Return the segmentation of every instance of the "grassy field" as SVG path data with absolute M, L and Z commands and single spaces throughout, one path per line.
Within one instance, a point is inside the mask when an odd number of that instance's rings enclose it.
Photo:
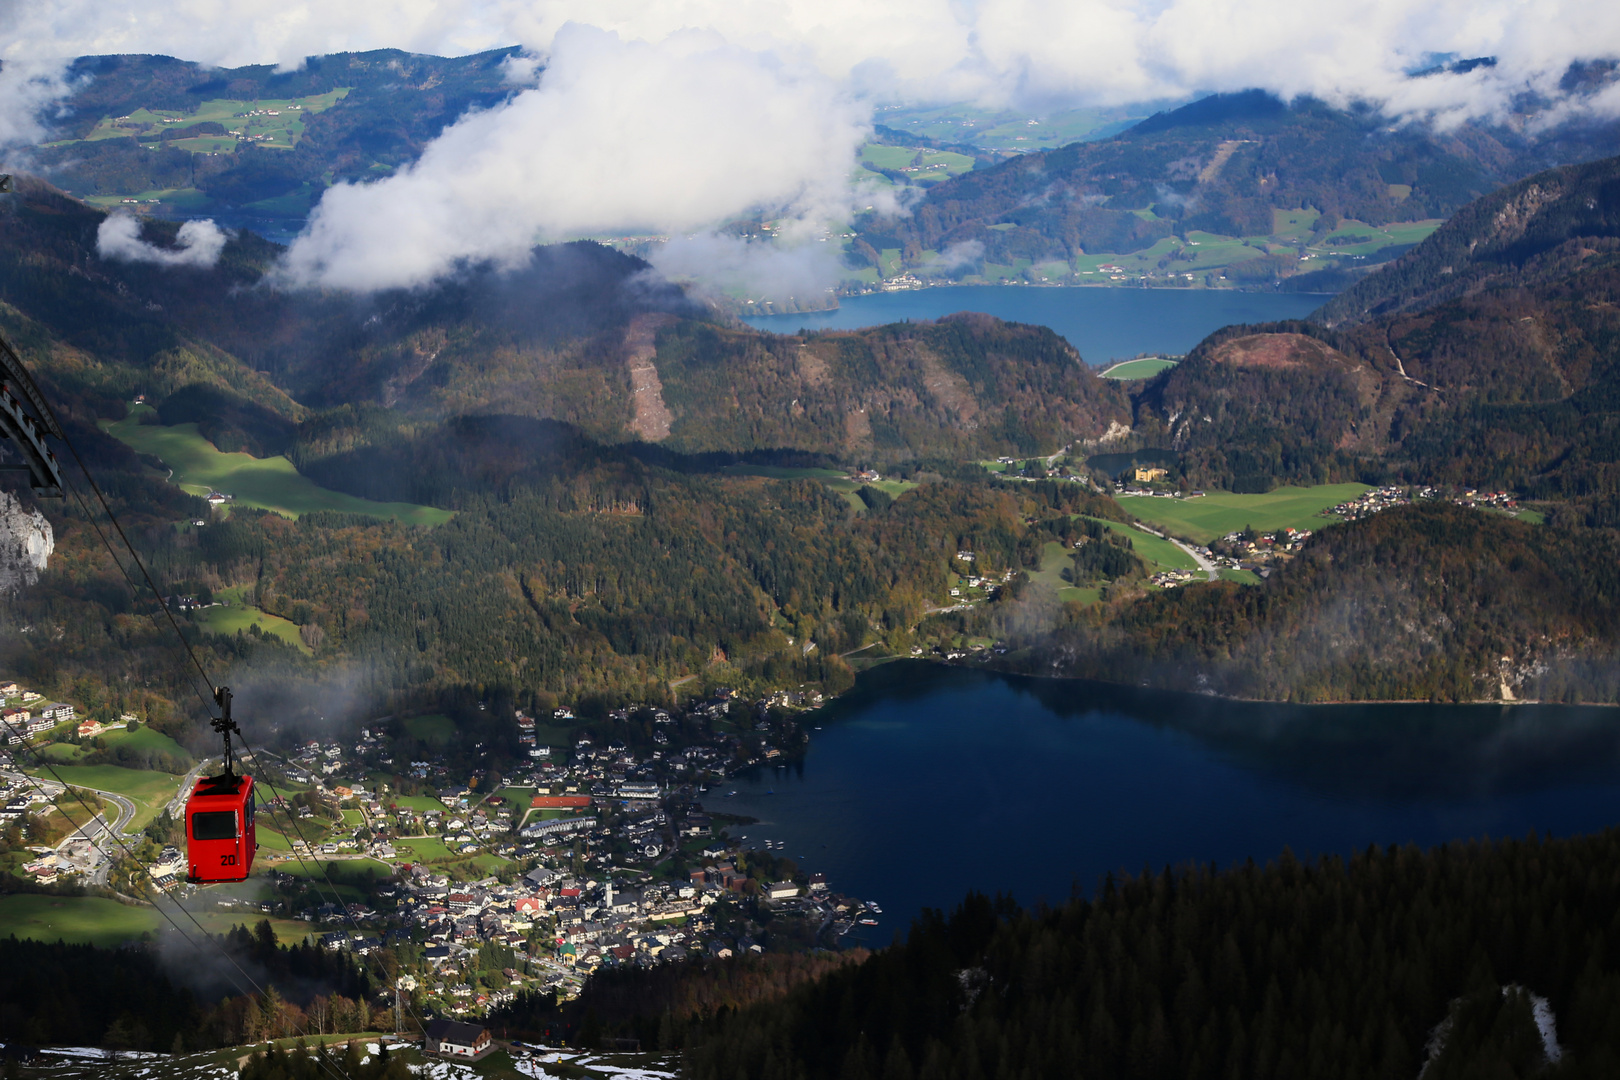
M 194 910 L 195 918 L 209 934 L 222 934 L 236 926 L 255 927 L 262 921 L 269 921 L 279 943 L 284 946 L 295 946 L 303 943 L 312 930 L 311 924 L 296 920 L 270 916 L 249 908 L 222 909 L 217 908 L 209 910 Z M 191 930 L 190 920 L 182 920 L 184 926 Z M 196 907 L 194 900 L 187 907 Z
M 121 727 L 115 727 L 104 732 L 97 738 L 105 742 L 110 749 L 122 746 L 139 750 L 172 755 L 181 760 L 190 760 L 190 755 L 176 742 L 168 736 L 143 725 L 132 733 Z M 54 743 L 41 748 L 44 755 L 56 763 L 71 764 L 80 760 L 89 753 L 97 752 L 97 748 L 88 743 L 78 746 L 66 743 Z
M 157 771 L 129 769 L 110 765 L 56 765 L 55 772 L 64 783 L 113 792 L 125 796 L 136 804 L 136 815 L 129 829 L 136 830 L 151 822 L 177 792 L 180 777 Z
M 1113 365 L 1099 373 L 1102 377 L 1121 380 L 1134 380 L 1147 379 L 1169 368 L 1175 367 L 1179 361 L 1157 357 L 1124 361 Z
M 86 943 L 104 947 L 115 947 L 149 932 L 155 932 L 163 921 L 162 916 L 151 908 L 128 906 L 113 900 L 97 897 L 64 897 L 29 894 L 0 895 L 0 927 L 19 938 L 47 941 L 63 940 L 72 943 Z
M 1170 569 L 1197 570 L 1197 564 L 1193 558 L 1173 543 L 1124 524 L 1098 519 L 1091 519 L 1130 539 L 1134 552 L 1144 560 L 1150 574 Z M 1038 582 L 1054 590 L 1062 601 L 1096 602 L 1100 590 L 1073 586 L 1062 578 L 1062 570 L 1071 565 L 1069 555 L 1071 550 L 1055 540 L 1044 545 L 1041 569 L 1029 572 L 1030 582 Z
M 1198 570 L 1197 561 L 1185 551 L 1171 542 L 1133 527 L 1116 522 L 1096 519 L 1107 528 L 1130 539 L 1135 553 L 1148 563 L 1149 573 L 1165 570 Z
M 443 745 L 448 743 L 454 738 L 456 731 L 454 720 L 441 714 L 424 714 L 405 718 L 404 723 L 407 733 L 413 738 L 435 745 Z
M 883 169 L 901 172 L 912 182 L 937 182 L 972 170 L 974 158 L 955 152 L 886 145 L 868 144 L 862 148 L 860 161 L 872 171 Z
M 1171 499 L 1140 496 L 1123 496 L 1118 499 L 1119 504 L 1137 518 L 1199 543 L 1207 543 L 1223 535 L 1249 527 L 1265 532 L 1287 527 L 1315 530 L 1338 519 L 1318 517 L 1321 510 L 1357 497 L 1369 489 L 1365 484 L 1316 485 L 1308 488 L 1284 487 L 1262 494 L 1238 494 L 1216 491 L 1195 499 Z
M 395 840 L 394 845 L 397 858 L 411 862 L 430 863 L 448 862 L 455 860 L 458 856 L 450 851 L 443 842 L 435 838 L 420 838 L 416 839 Z
M 454 517 L 451 511 L 405 503 L 376 502 L 324 489 L 299 473 L 285 456 L 260 459 L 244 452 L 222 453 L 197 432 L 196 424 L 167 426 L 139 423 L 142 407 L 136 407 L 125 420 L 103 424 L 103 429 L 139 452 L 158 456 L 173 472 L 172 480 L 190 494 L 205 495 L 214 490 L 233 495 L 236 504 L 270 510 L 292 518 L 317 510 L 330 510 L 392 519 L 409 525 L 439 525 Z
M 211 200 L 199 188 L 150 189 L 131 195 L 91 195 L 84 198 L 84 202 L 107 211 L 131 204 L 161 204 L 168 208 L 185 212 L 203 211 L 211 204 Z
M 326 93 L 298 98 L 250 101 L 230 99 L 214 99 L 200 103 L 193 111 L 141 108 L 121 117 L 103 117 L 82 142 L 158 134 L 167 134 L 164 145 L 203 152 L 235 152 L 244 141 L 259 147 L 289 149 L 294 147 L 304 132 L 303 116 L 326 110 L 347 94 L 351 88 L 339 88 Z M 228 133 L 220 135 L 186 134 L 187 130 L 203 122 L 220 123 Z M 74 139 L 46 145 L 69 145 Z
M 277 824 L 271 822 L 284 820 L 284 818 L 267 819 L 261 815 L 256 818 L 256 835 L 259 846 L 265 853 L 280 854 L 290 854 L 292 849 L 290 838 L 281 831 Z
M 448 808 L 437 798 L 426 796 L 391 796 L 390 801 L 402 807 L 407 807 L 421 813 L 430 810 L 437 810 L 441 812 L 448 812 Z
M 296 623 L 240 603 L 227 606 L 208 607 L 191 613 L 193 621 L 210 633 L 230 635 L 247 631 L 250 626 L 258 626 L 261 632 L 278 638 L 307 655 L 313 652 L 302 640 Z

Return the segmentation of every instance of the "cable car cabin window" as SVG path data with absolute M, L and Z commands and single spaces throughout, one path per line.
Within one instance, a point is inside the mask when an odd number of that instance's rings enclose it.
M 192 815 L 192 837 L 196 840 L 226 840 L 235 839 L 237 835 L 236 813 L 232 811 L 217 811 L 213 812 L 199 812 Z

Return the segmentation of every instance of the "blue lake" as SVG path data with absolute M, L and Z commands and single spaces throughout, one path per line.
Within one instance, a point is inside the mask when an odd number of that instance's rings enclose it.
M 1076 886 L 1090 893 L 1106 873 L 1198 863 L 1266 862 L 1290 847 L 1298 857 L 1352 853 L 1373 844 L 1435 844 L 1472 838 L 1592 832 L 1620 821 L 1620 710 L 1606 708 L 1395 705 L 1302 707 L 1234 702 L 1067 680 L 1036 680 L 914 662 L 895 662 L 864 673 L 854 691 L 813 715 L 810 751 L 801 763 L 737 778 L 704 797 L 709 809 L 759 818 L 759 824 L 733 828 L 755 846 L 777 839 L 805 871 L 824 871 L 833 889 L 880 903 L 886 912 L 869 943 L 885 943 L 925 906 L 950 908 L 969 890 L 1010 892 L 1024 903 L 1065 900 Z
M 1184 354 L 1212 331 L 1227 325 L 1303 318 L 1329 298 L 1323 295 L 1204 290 L 985 286 L 956 286 L 867 295 L 844 300 L 840 309 L 825 312 L 750 317 L 743 320 L 756 328 L 778 333 L 794 333 L 801 329 L 851 329 L 910 320 L 917 321 L 965 311 L 984 312 L 1009 321 L 1048 326 L 1068 340 L 1093 366 L 1143 353 Z

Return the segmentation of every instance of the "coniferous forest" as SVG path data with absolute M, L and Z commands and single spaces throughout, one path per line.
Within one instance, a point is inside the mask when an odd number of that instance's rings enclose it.
M 1264 867 L 1188 868 L 1107 881 L 1095 897 L 1030 911 L 978 894 L 949 914 L 931 913 L 916 923 L 904 943 L 790 992 L 779 1002 L 703 1016 L 687 1036 L 689 1074 L 698 1080 L 735 1077 L 870 1080 L 958 1078 L 1343 1078 L 1611 1076 L 1620 1068 L 1620 832 L 1584 838 L 1460 844 L 1429 851 L 1372 848 L 1351 858 L 1304 863 L 1287 854 Z M 1557 1049 L 1536 1028 L 1536 1008 L 1551 1009 Z

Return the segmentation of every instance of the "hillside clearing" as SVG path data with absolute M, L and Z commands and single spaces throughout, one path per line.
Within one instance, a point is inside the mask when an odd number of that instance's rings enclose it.
M 323 488 L 298 472 L 286 457 L 257 458 L 245 452 L 222 453 L 198 432 L 196 424 L 169 426 L 140 423 L 140 409 L 132 409 L 129 417 L 117 422 L 102 422 L 101 428 L 138 452 L 155 456 L 173 471 L 170 480 L 189 493 L 203 497 L 216 490 L 232 496 L 232 504 L 270 510 L 293 519 L 314 511 L 325 510 L 391 519 L 409 525 L 440 525 L 454 517 L 452 511 L 400 502 L 376 502 Z

